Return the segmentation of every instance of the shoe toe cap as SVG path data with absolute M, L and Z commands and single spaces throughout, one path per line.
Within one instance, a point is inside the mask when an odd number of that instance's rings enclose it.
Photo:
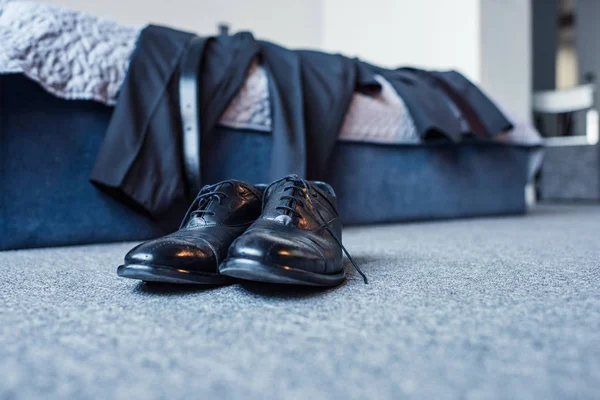
M 192 271 L 211 272 L 217 272 L 217 258 L 211 246 L 206 242 L 194 243 L 179 239 L 169 238 L 167 237 L 145 242 L 133 248 L 125 257 L 125 264 L 138 264 L 168 267 L 176 269 L 183 269 Z
M 265 231 L 249 232 L 238 238 L 232 245 L 229 250 L 229 257 L 234 258 L 244 258 L 262 261 L 269 265 L 282 266 L 313 272 L 322 273 L 326 271 L 327 262 L 315 245 L 308 240 L 298 236 L 283 237 L 275 232 Z

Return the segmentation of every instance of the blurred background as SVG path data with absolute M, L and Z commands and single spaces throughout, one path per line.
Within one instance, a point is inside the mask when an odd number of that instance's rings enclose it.
M 412 65 L 430 69 L 457 69 L 490 92 L 499 103 L 508 105 L 517 118 L 529 116 L 531 97 L 532 53 L 531 49 L 532 9 L 535 5 L 526 0 L 369 0 L 315 0 L 293 1 L 263 0 L 177 0 L 154 2 L 139 0 L 106 0 L 101 2 L 82 0 L 50 0 L 53 3 L 89 12 L 130 24 L 144 24 L 151 21 L 204 34 L 214 34 L 219 24 L 226 24 L 231 31 L 250 30 L 257 36 L 293 48 L 314 48 L 359 57 L 370 62 L 389 67 Z M 559 4 L 554 0 L 546 2 Z
M 600 200 L 600 158 L 598 150 L 598 129 L 596 78 L 600 72 L 600 54 L 596 49 L 600 34 L 600 2 L 596 0 L 369 0 L 309 0 L 298 2 L 270 0 L 208 0 L 204 1 L 176 0 L 161 2 L 149 2 L 137 0 L 106 0 L 101 2 L 81 0 L 49 0 L 53 3 L 107 17 L 126 24 L 144 24 L 150 21 L 203 34 L 213 34 L 221 29 L 230 31 L 251 30 L 256 36 L 294 48 L 311 48 L 357 56 L 367 61 L 387 67 L 412 66 L 428 69 L 456 69 L 479 85 L 501 105 L 509 115 L 521 122 L 531 122 L 547 140 L 548 150 L 543 168 L 536 182 L 537 199 L 549 200 Z

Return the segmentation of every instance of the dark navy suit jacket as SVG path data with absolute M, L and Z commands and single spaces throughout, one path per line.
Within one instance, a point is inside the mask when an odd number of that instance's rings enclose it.
M 257 41 L 250 33 L 242 32 L 234 35 L 205 38 L 202 44 L 199 85 L 200 140 L 202 152 L 211 151 L 213 130 L 220 117 L 243 83 L 252 62 L 257 57 L 268 73 L 273 133 L 273 146 L 271 164 L 271 179 L 276 179 L 284 175 L 294 173 L 309 179 L 327 180 L 327 164 L 332 153 L 354 91 L 377 95 L 381 88 L 374 75 L 381 74 L 389 81 L 406 103 L 422 138 L 442 136 L 458 141 L 464 128 L 461 118 L 467 104 L 475 110 L 488 135 L 496 134 L 510 125 L 506 119 L 477 88 L 456 72 L 434 73 L 413 69 L 386 70 L 341 55 L 302 50 L 293 51 L 266 41 Z M 108 130 L 91 176 L 91 181 L 113 195 L 159 218 L 167 214 L 182 213 L 189 203 L 191 194 L 186 191 L 182 149 L 182 129 L 178 89 L 179 67 L 193 34 L 158 26 L 148 26 L 141 33 Z

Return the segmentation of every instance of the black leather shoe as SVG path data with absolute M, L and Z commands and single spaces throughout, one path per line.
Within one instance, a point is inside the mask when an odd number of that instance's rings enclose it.
M 229 250 L 227 259 L 218 267 L 222 274 L 246 280 L 286 284 L 325 286 L 334 286 L 340 284 L 345 278 L 342 249 L 367 283 L 366 278 L 351 258 L 341 243 L 342 226 L 337 211 L 336 197 L 332 187 L 325 183 L 313 181 L 309 182 L 293 175 L 274 182 L 266 189 L 263 201 L 263 214 L 248 230 L 234 241 Z
M 261 214 L 262 193 L 265 186 L 253 186 L 236 180 L 228 180 L 214 185 L 206 186 L 201 190 L 188 211 L 178 231 L 158 239 L 147 241 L 133 248 L 125 257 L 125 264 L 118 268 L 117 273 L 121 277 L 160 282 L 202 284 L 222 284 L 230 282 L 232 278 L 218 274 L 218 265 L 225 257 L 230 244 L 250 226 Z

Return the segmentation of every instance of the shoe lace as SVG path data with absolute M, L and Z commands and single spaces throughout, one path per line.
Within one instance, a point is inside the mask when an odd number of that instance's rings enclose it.
M 223 198 L 228 198 L 227 194 L 221 191 L 215 190 L 220 186 L 229 181 L 225 181 L 216 184 L 204 186 L 200 191 L 188 209 L 183 219 L 179 229 L 182 229 L 189 219 L 189 218 L 203 214 L 214 215 L 215 212 L 207 209 L 209 202 L 215 197 L 220 205 Z
M 304 193 L 303 188 L 306 192 L 306 196 L 311 206 L 316 212 L 321 224 L 321 228 L 325 228 L 337 243 L 350 261 L 355 269 L 363 279 L 364 283 L 368 285 L 368 280 L 366 275 L 353 259 L 341 241 L 333 231 L 329 224 L 316 205 L 314 199 L 318 194 L 312 193 L 308 181 L 296 175 L 289 175 L 273 182 L 265 188 L 265 195 L 262 200 L 262 210 L 264 211 L 268 191 L 273 186 L 281 182 L 288 182 L 292 183 L 283 189 L 284 192 L 290 191 L 290 194 L 285 194 L 279 197 L 279 201 L 288 201 L 287 205 L 278 205 L 275 209 L 283 212 L 292 214 L 300 219 L 304 218 L 302 214 L 295 209 L 296 205 L 305 208 L 305 203 L 299 197 L 301 193 Z

